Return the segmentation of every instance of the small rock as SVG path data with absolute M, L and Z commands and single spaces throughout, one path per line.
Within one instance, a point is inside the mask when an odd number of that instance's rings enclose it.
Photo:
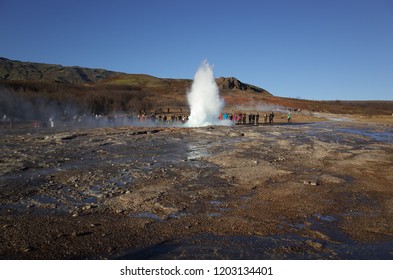
M 92 205 L 86 205 L 82 207 L 82 210 L 88 210 L 92 208 Z
M 78 217 L 79 216 L 78 213 L 75 213 L 71 216 L 74 217 Z
M 89 235 L 94 233 L 91 231 L 83 231 L 85 232 L 80 232 L 76 233 L 76 237 L 79 237 Z
M 315 186 L 319 185 L 319 182 L 315 181 L 303 181 L 303 184 L 308 185 Z

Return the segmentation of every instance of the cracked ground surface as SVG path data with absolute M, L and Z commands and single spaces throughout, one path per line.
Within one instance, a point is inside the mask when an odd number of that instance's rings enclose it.
M 24 130 L 2 131 L 0 145 L 0 259 L 101 259 L 105 258 L 142 259 L 393 259 L 393 127 L 369 124 L 352 121 L 250 126 L 189 128 L 134 128 L 130 127 L 56 130 Z

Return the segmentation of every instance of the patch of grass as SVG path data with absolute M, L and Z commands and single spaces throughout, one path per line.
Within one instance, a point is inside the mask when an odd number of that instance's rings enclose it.
M 127 85 L 139 87 L 153 88 L 160 87 L 168 86 L 169 82 L 164 79 L 157 78 L 152 76 L 141 74 L 124 74 L 116 76 L 115 76 L 102 81 L 101 83 L 103 84 L 116 85 Z

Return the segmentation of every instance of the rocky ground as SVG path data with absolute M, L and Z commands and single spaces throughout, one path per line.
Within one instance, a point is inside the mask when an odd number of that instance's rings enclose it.
M 188 128 L 137 128 L 129 127 L 82 129 L 1 129 L 0 146 L 0 259 L 9 259 L 271 259 L 393 259 L 393 126 L 342 119 L 320 122 L 301 122 L 295 119 L 292 125 L 281 124 L 251 126 Z

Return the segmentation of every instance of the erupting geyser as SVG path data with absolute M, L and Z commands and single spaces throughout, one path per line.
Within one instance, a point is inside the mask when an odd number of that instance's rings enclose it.
M 193 83 L 191 89 L 188 93 L 188 101 L 190 108 L 190 116 L 186 126 L 191 127 L 199 127 L 211 125 L 231 125 L 231 121 L 220 121 L 219 117 L 224 107 L 224 100 L 219 97 L 219 89 L 215 80 L 212 68 L 205 59 L 195 74 Z

